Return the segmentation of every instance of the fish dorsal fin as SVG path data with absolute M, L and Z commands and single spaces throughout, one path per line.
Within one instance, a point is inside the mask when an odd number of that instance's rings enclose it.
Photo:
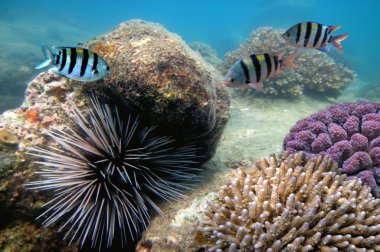
M 77 49 L 84 49 L 84 48 L 69 46 L 52 46 L 53 49 L 61 50 L 62 49 L 76 48 Z
M 342 26 L 329 26 L 328 29 L 328 34 L 330 34 L 336 30 L 340 29 Z
M 81 50 L 83 51 L 84 49 L 88 50 L 87 48 L 77 47 L 61 46 L 52 46 L 52 49 L 55 51 L 59 51 L 63 49 L 69 49 L 74 48 L 78 51 L 82 51 Z
M 59 46 L 51 46 L 52 49 L 58 51 L 63 49 L 67 49 L 71 47 Z

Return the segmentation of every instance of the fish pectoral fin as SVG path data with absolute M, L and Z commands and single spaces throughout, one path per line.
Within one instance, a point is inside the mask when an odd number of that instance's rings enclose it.
M 263 83 L 261 82 L 257 82 L 259 83 L 248 83 L 248 86 L 254 89 L 258 92 L 264 92 L 264 90 Z
M 326 45 L 327 46 L 323 46 L 318 50 L 325 52 L 329 52 L 330 50 L 330 48 Z
M 53 60 L 54 56 L 54 55 L 52 51 L 46 44 L 42 43 L 41 46 L 41 48 L 44 54 L 45 58 L 45 60 L 36 66 L 35 69 L 40 69 L 46 67 L 50 65 L 52 65 Z

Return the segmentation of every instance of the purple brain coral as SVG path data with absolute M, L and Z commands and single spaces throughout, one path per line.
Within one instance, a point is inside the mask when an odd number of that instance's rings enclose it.
M 284 140 L 284 149 L 290 153 L 294 153 L 298 151 L 304 151 L 307 156 L 315 156 L 321 153 L 327 154 L 342 167 L 342 171 L 346 173 L 350 176 L 358 176 L 367 184 L 371 187 L 372 194 L 380 198 L 380 192 L 379 188 L 380 184 L 380 103 L 375 103 L 359 101 L 358 102 L 337 104 L 310 116 L 300 120 L 291 128 L 289 133 Z

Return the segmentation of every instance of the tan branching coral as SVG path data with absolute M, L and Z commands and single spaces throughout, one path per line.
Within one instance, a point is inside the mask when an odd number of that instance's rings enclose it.
M 380 200 L 372 197 L 369 187 L 363 185 L 359 179 L 345 181 L 346 175 L 340 175 L 337 165 L 327 157 L 321 156 L 307 160 L 301 152 L 287 157 L 282 162 L 272 155 L 269 159 L 263 159 L 250 169 L 240 168 L 234 171 L 228 183 L 220 189 L 218 200 L 210 202 L 207 214 L 209 220 L 200 223 L 197 233 L 196 240 L 211 251 L 361 251 L 380 251 Z
M 221 72 L 226 73 L 228 69 L 234 62 L 245 56 L 255 53 L 269 52 L 274 54 L 285 53 L 285 57 L 292 53 L 296 53 L 297 57 L 295 62 L 300 68 L 283 70 L 285 71 L 277 77 L 264 82 L 264 93 L 266 94 L 279 96 L 284 95 L 289 96 L 298 96 L 303 94 L 303 91 L 317 92 L 326 96 L 336 96 L 349 84 L 353 81 L 356 75 L 353 70 L 351 70 L 337 60 L 333 61 L 339 56 L 330 57 L 327 53 L 314 50 L 293 47 L 287 44 L 281 36 L 286 30 L 280 29 L 275 29 L 267 27 L 262 27 L 252 32 L 251 36 L 246 43 L 241 45 L 240 48 L 226 55 L 227 60 L 224 68 Z M 338 60 L 343 63 L 345 60 Z

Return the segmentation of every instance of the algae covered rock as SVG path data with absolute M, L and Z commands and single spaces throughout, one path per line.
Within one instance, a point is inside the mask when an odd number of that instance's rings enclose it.
M 218 139 L 221 135 L 222 129 L 228 119 L 229 98 L 226 92 L 220 85 L 222 76 L 210 65 L 205 62 L 198 54 L 191 50 L 179 36 L 169 32 L 160 25 L 137 20 L 133 20 L 122 24 L 111 32 L 88 43 L 88 47 L 101 55 L 108 63 L 112 71 L 111 75 L 90 85 L 86 85 L 85 89 L 90 93 L 94 93 L 99 97 L 103 97 L 108 103 L 112 102 L 124 106 L 141 115 L 144 121 L 154 125 L 158 125 L 158 129 L 180 140 L 197 142 L 203 150 L 204 161 L 212 156 Z
M 24 232 L 24 225 L 29 226 L 25 221 L 38 224 L 35 219 L 38 215 L 42 213 L 40 208 L 48 199 L 50 195 L 37 192 L 33 192 L 26 190 L 24 184 L 29 182 L 37 168 L 35 165 L 31 165 L 31 157 L 26 155 L 26 147 L 49 146 L 49 140 L 43 133 L 45 128 L 51 125 L 58 127 L 63 127 L 64 123 L 69 120 L 65 108 L 66 96 L 75 97 L 73 90 L 77 90 L 81 86 L 70 85 L 68 80 L 62 77 L 55 75 L 50 71 L 38 75 L 34 80 L 32 80 L 28 85 L 25 95 L 24 103 L 18 108 L 7 111 L 0 115 L 0 156 L 1 160 L 0 179 L 0 212 L 2 227 L 7 227 L 12 234 L 10 238 L 4 238 L 5 242 L 13 237 L 20 238 L 19 235 L 25 236 Z M 9 248 L 13 251 L 39 251 L 35 245 L 25 244 L 23 245 L 29 250 L 19 250 L 12 245 L 22 246 L 17 241 L 13 241 L 11 247 L 4 245 L 4 249 Z M 46 246 L 50 243 L 49 239 L 55 239 L 56 235 L 45 236 L 42 246 Z M 34 244 L 38 236 L 31 236 L 28 242 Z M 4 232 L 0 234 L 0 240 L 9 234 Z M 51 122 L 46 125 L 46 118 L 52 118 Z
M 259 53 L 268 52 L 273 54 L 285 53 L 284 58 L 292 53 L 296 53 L 297 57 L 294 62 L 300 68 L 292 69 L 286 69 L 277 77 L 264 82 L 264 94 L 272 96 L 299 96 L 306 92 L 317 94 L 321 96 L 336 96 L 353 81 L 356 76 L 355 72 L 347 67 L 349 65 L 343 55 L 337 56 L 333 53 L 331 58 L 327 53 L 316 50 L 309 50 L 301 48 L 296 48 L 288 45 L 281 36 L 286 31 L 282 29 L 275 29 L 268 27 L 262 27 L 252 32 L 251 37 L 235 51 L 226 54 L 226 59 L 225 66 L 222 72 L 226 72 L 234 62 L 245 56 L 255 53 Z
M 41 229 L 34 224 L 29 222 L 25 222 L 17 225 L 11 228 L 7 228 L 0 231 L 0 250 L 3 251 L 31 252 L 48 251 L 60 251 L 65 252 L 74 251 L 78 251 L 78 247 L 74 245 L 68 245 L 62 241 L 62 237 L 58 234 L 50 229 Z

